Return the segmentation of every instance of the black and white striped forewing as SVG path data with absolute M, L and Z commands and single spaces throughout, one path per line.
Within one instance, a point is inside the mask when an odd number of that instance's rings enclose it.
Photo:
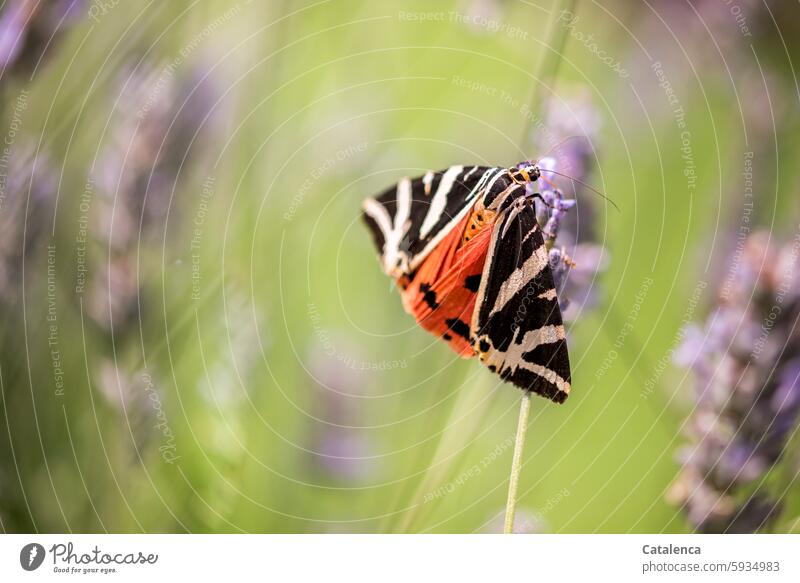
M 475 350 L 486 366 L 506 380 L 525 390 L 531 391 L 557 402 L 563 402 L 569 394 L 571 378 L 565 333 L 551 270 L 548 261 L 548 252 L 532 206 L 521 199 L 519 208 L 505 213 L 495 224 L 473 316 L 472 327 Z
M 415 179 L 404 178 L 395 186 L 375 197 L 366 199 L 363 204 L 365 220 L 371 232 L 385 271 L 395 276 L 412 272 L 425 258 L 436 245 L 464 216 L 478 197 L 497 180 L 507 173 L 505 169 L 479 166 L 452 166 L 443 171 L 427 173 Z

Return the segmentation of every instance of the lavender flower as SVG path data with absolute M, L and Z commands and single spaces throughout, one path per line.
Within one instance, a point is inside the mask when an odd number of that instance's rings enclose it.
M 48 49 L 52 54 L 54 39 L 83 15 L 84 0 L 56 0 L 48 1 L 26 0 L 7 0 L 0 11 L 0 67 L 3 79 L 10 74 L 21 74 L 38 65 Z
M 565 321 L 574 320 L 580 310 L 590 308 L 595 302 L 592 282 L 597 273 L 606 268 L 605 253 L 602 246 L 587 243 L 577 244 L 570 233 L 563 234 L 562 227 L 571 210 L 575 207 L 577 200 L 565 197 L 563 191 L 557 186 L 561 177 L 553 173 L 557 166 L 555 158 L 545 157 L 537 162 L 542 175 L 538 181 L 527 185 L 528 192 L 531 196 L 538 191 L 540 198 L 535 198 L 536 215 L 549 251 L 549 262 L 558 294 L 560 308 Z M 571 247 L 568 253 L 566 245 L 556 246 L 556 241 L 560 236 L 568 241 Z
M 537 218 L 550 251 L 550 266 L 553 273 L 564 321 L 572 321 L 584 310 L 591 309 L 597 302 L 597 285 L 593 280 L 608 267 L 608 255 L 604 247 L 594 241 L 596 212 L 591 196 L 582 196 L 581 204 L 576 206 L 576 196 L 589 194 L 580 184 L 586 181 L 595 156 L 592 144 L 600 127 L 599 116 L 585 93 L 564 99 L 551 99 L 545 103 L 543 118 L 535 123 L 533 141 L 538 150 L 553 153 L 538 160 L 537 164 L 541 170 L 541 178 L 536 182 L 528 185 L 528 194 L 540 193 L 541 199 L 536 199 Z
M 667 496 L 670 501 L 683 506 L 692 525 L 701 532 L 753 532 L 769 525 L 780 511 L 780 505 L 763 486 L 764 476 L 781 458 L 788 439 L 797 428 L 800 415 L 800 333 L 797 324 L 800 317 L 800 234 L 792 243 L 775 250 L 766 234 L 754 234 L 744 241 L 739 263 L 733 265 L 719 298 L 704 327 L 692 327 L 687 333 L 682 347 L 676 354 L 676 364 L 692 368 L 696 379 L 696 405 L 688 424 L 689 445 L 679 451 L 678 457 L 684 466 Z
M 549 157 L 541 159 L 540 163 L 548 162 L 550 170 L 558 169 L 559 173 L 586 183 L 596 157 L 594 146 L 601 124 L 599 115 L 592 103 L 588 94 L 584 92 L 577 92 L 560 99 L 552 98 L 545 102 L 542 120 L 535 124 L 532 141 L 537 151 L 548 153 Z M 595 223 L 597 214 L 595 202 L 580 183 L 561 176 L 557 177 L 545 173 L 545 177 L 552 183 L 556 183 L 573 198 L 581 195 L 581 203 L 578 213 L 571 213 L 564 222 L 563 244 L 569 246 L 574 242 L 590 242 L 596 239 Z
M 190 171 L 200 139 L 190 141 L 205 119 L 213 102 L 208 80 L 198 86 L 181 76 L 174 65 L 158 67 L 142 65 L 125 71 L 119 79 L 120 91 L 117 108 L 107 143 L 101 152 L 96 173 L 97 195 L 94 207 L 96 226 L 92 234 L 100 264 L 90 271 L 88 312 L 95 322 L 107 330 L 112 326 L 123 328 L 134 320 L 137 309 L 140 284 L 136 270 L 139 248 L 144 243 L 161 243 L 168 209 L 178 177 Z
M 9 150 L 6 155 L 0 155 L 0 301 L 12 305 L 19 296 L 20 289 L 19 284 L 23 258 L 31 251 L 35 249 L 47 232 L 48 221 L 52 221 L 52 211 L 58 179 L 45 155 L 35 157 L 32 145 L 20 143 Z
M 339 482 L 363 482 L 373 471 L 373 466 L 369 458 L 374 449 L 364 435 L 365 430 L 358 428 L 360 407 L 359 395 L 364 389 L 363 373 L 349 366 L 358 360 L 340 353 L 330 354 L 316 346 L 310 359 L 310 373 L 314 381 L 317 420 L 313 427 L 311 444 L 309 448 L 313 453 L 313 467 L 316 472 Z

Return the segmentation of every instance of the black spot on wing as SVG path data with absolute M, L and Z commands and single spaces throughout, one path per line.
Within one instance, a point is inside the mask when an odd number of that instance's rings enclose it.
M 423 294 L 423 300 L 433 311 L 439 307 L 437 300 L 436 292 L 431 290 L 430 284 L 426 283 L 421 283 L 419 287 L 420 290 Z
M 470 326 L 463 321 L 457 318 L 445 319 L 445 323 L 451 331 L 467 340 L 470 340 Z
M 474 274 L 466 277 L 464 283 L 464 287 L 470 291 L 476 293 L 479 289 L 482 274 Z

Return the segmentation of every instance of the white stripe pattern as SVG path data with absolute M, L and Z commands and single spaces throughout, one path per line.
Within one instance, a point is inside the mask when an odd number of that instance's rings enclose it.
M 412 190 L 411 187 L 411 182 L 409 178 L 404 178 L 397 184 L 396 203 L 396 212 L 394 222 L 394 231 L 402 235 L 407 231 L 408 225 L 406 225 L 410 215 Z
M 562 324 L 558 326 L 547 326 L 526 332 L 521 342 L 516 342 L 520 329 L 517 329 L 508 350 L 504 352 L 496 350 L 493 346 L 488 336 L 480 336 L 476 345 L 483 339 L 490 344 L 490 348 L 481 359 L 486 366 L 492 365 L 496 367 L 497 372 L 510 368 L 512 373 L 519 368 L 527 370 L 545 379 L 567 394 L 570 392 L 570 384 L 554 371 L 544 366 L 526 361 L 523 357 L 524 352 L 528 352 L 541 345 L 554 343 L 566 339 L 565 330 Z
M 379 203 L 373 198 L 366 198 L 363 203 L 363 207 L 368 216 L 369 216 L 375 221 L 382 233 L 385 242 L 392 230 L 391 219 L 387 210 L 383 205 Z
M 433 228 L 439 221 L 443 212 L 446 207 L 448 195 L 457 177 L 463 170 L 463 166 L 457 165 L 449 167 L 442 177 L 436 192 L 433 197 L 429 210 L 420 228 L 420 237 L 423 238 L 427 236 Z
M 364 201 L 364 211 L 375 220 L 384 237 L 384 244 L 382 252 L 382 260 L 385 273 L 394 274 L 398 269 L 399 246 L 410 225 L 411 198 L 412 194 L 411 182 L 409 178 L 404 178 L 397 184 L 396 195 L 396 211 L 392 225 L 391 218 L 386 208 L 374 199 L 370 198 Z
M 523 264 L 512 272 L 506 280 L 501 285 L 496 298 L 495 304 L 490 313 L 490 316 L 501 310 L 523 287 L 541 272 L 548 263 L 548 255 L 545 245 L 540 245 Z
M 547 300 L 551 301 L 556 299 L 557 297 L 557 293 L 555 289 L 556 288 L 552 288 L 539 295 L 538 298 Z
M 410 271 L 412 271 L 422 263 L 428 255 L 450 230 L 456 224 L 472 209 L 471 203 L 475 196 L 484 194 L 487 181 L 494 176 L 502 174 L 507 171 L 502 168 L 488 168 L 470 192 L 464 199 L 465 203 L 449 223 L 439 230 L 431 239 L 420 252 L 413 257 L 410 264 Z
M 434 176 L 434 172 L 429 171 L 423 176 L 422 180 L 424 187 L 424 193 L 426 196 L 430 195 L 431 188 L 432 182 Z
M 523 368 L 545 379 L 557 387 L 558 389 L 566 394 L 570 394 L 570 383 L 569 383 L 552 370 L 537 364 L 529 363 L 525 361 L 518 363 L 520 368 Z
M 409 178 L 404 178 L 397 184 L 396 197 L 396 210 L 393 227 L 386 239 L 383 258 L 384 262 L 384 268 L 387 273 L 393 273 L 398 266 L 397 261 L 399 254 L 399 247 L 400 243 L 408 229 L 411 204 L 411 182 Z

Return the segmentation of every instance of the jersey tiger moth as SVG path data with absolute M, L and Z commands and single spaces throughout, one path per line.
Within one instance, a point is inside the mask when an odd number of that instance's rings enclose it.
M 493 372 L 512 384 L 562 404 L 570 393 L 571 376 L 564 326 L 542 231 L 536 219 L 533 199 L 539 195 L 526 193 L 526 185 L 541 179 L 540 166 L 527 162 L 512 168 L 472 166 L 454 166 L 413 179 L 404 178 L 394 187 L 363 202 L 364 216 L 378 251 L 383 269 L 400 287 L 403 307 L 424 329 L 442 339 L 463 358 L 477 357 Z

